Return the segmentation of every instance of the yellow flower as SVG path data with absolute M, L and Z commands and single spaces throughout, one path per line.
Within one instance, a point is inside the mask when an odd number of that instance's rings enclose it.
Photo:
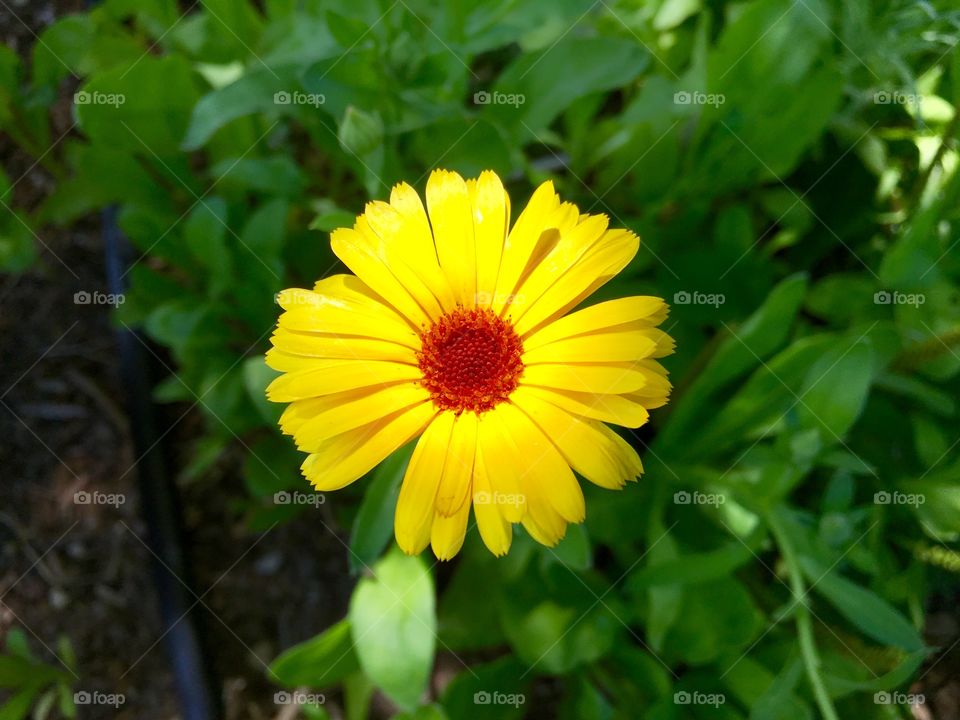
M 487 171 L 469 181 L 452 172 L 435 170 L 426 185 L 426 211 L 414 188 L 401 183 L 392 190 L 390 202 L 371 201 L 352 229 L 337 229 L 331 237 L 332 250 L 353 273 L 322 278 L 312 290 L 288 289 L 277 298 L 283 309 L 266 362 L 282 374 L 267 389 L 270 400 L 288 403 L 279 425 L 308 456 L 301 470 L 318 491 L 338 490 L 367 473 L 392 452 L 419 436 L 403 480 L 395 516 L 395 538 L 405 553 L 419 553 L 430 543 L 438 559 L 451 559 L 462 546 L 472 505 L 482 540 L 496 556 L 509 550 L 513 523 L 520 523 L 539 542 L 552 547 L 564 536 L 567 524 L 585 519 L 584 497 L 573 471 L 601 487 L 617 489 L 643 472 L 640 459 L 630 445 L 604 423 L 636 428 L 648 420 L 648 410 L 665 404 L 671 385 L 657 359 L 673 352 L 673 341 L 657 327 L 669 312 L 664 300 L 643 295 L 608 301 L 565 314 L 628 265 L 640 243 L 628 229 L 609 229 L 607 216 L 581 214 L 574 205 L 561 201 L 550 182 L 540 185 L 510 230 L 510 201 L 497 174 Z

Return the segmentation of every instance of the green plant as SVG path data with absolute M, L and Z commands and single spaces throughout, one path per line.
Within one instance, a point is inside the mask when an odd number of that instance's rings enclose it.
M 76 659 L 72 648 L 67 638 L 61 638 L 58 647 L 58 658 L 63 668 L 46 664 L 36 658 L 29 648 L 25 634 L 18 629 L 12 629 L 6 635 L 6 653 L 0 655 L 0 686 L 11 693 L 9 699 L 0 706 L 0 719 L 5 720 L 20 720 L 29 716 L 33 720 L 44 720 L 50 716 L 55 707 L 61 717 L 76 718 L 76 713 L 72 685 L 76 675 Z
M 169 352 L 176 369 L 157 397 L 198 407 L 207 423 L 184 478 L 195 478 L 242 453 L 251 523 L 262 528 L 310 506 L 271 503 L 275 493 L 303 487 L 295 449 L 273 431 L 278 411 L 262 398 L 271 376 L 261 359 L 276 313 L 271 297 L 286 286 L 307 286 L 336 268 L 325 236 L 402 178 L 417 185 L 436 164 L 471 175 L 488 166 L 510 181 L 515 198 L 550 175 L 563 196 L 636 230 L 643 240 L 639 256 L 596 300 L 639 292 L 665 296 L 675 307 L 664 328 L 677 338 L 678 353 L 666 361 L 677 389 L 674 402 L 634 438 L 647 464 L 643 481 L 621 493 L 589 493 L 587 520 L 551 551 L 520 537 L 501 561 L 479 552 L 475 535 L 441 583 L 429 562 L 386 552 L 397 488 L 407 456 L 398 454 L 330 504 L 338 525 L 351 528 L 351 565 L 365 572 L 344 621 L 282 655 L 271 667 L 276 681 L 291 688 L 343 689 L 348 718 L 366 717 L 374 686 L 414 717 L 520 717 L 541 697 L 560 718 L 682 718 L 907 717 L 907 707 L 875 702 L 875 693 L 905 692 L 931 652 L 920 635 L 926 601 L 956 581 L 917 546 L 953 557 L 960 530 L 960 473 L 955 440 L 960 342 L 956 128 L 960 90 L 959 15 L 948 2 L 626 2 L 352 2 L 332 9 L 318 2 L 210 0 L 181 18 L 174 2 L 109 0 L 92 11 L 63 19 L 41 33 L 29 67 L 0 77 L 19 119 L 0 115 L 0 126 L 35 156 L 49 143 L 42 114 L 70 74 L 80 78 L 75 131 L 44 158 L 59 186 L 27 224 L 67 224 L 104 206 L 117 205 L 120 226 L 141 254 L 117 322 L 140 327 Z M 427 682 L 437 653 L 459 657 L 457 677 L 439 692 Z

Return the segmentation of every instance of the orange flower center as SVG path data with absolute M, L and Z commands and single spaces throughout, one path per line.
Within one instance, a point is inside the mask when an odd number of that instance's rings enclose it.
M 422 347 L 418 354 L 419 367 L 423 375 L 422 384 L 430 393 L 433 401 L 438 408 L 459 414 L 467 410 L 480 414 L 506 400 L 517 387 L 524 368 L 521 358 L 523 350 L 521 340 L 510 323 L 486 308 L 465 309 L 457 308 L 439 319 L 428 329 L 421 334 Z

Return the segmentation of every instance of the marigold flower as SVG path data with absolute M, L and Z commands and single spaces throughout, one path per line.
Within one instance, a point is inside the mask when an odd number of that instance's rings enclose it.
M 312 290 L 290 289 L 278 295 L 282 312 L 266 362 L 282 374 L 267 389 L 270 400 L 289 403 L 279 423 L 307 456 L 301 470 L 318 491 L 338 490 L 365 474 L 396 449 L 419 437 L 403 480 L 395 516 L 395 538 L 405 553 L 420 553 L 429 542 L 439 559 L 451 559 L 462 546 L 472 506 L 483 543 L 497 556 L 509 550 L 513 523 L 520 523 L 539 542 L 552 547 L 564 536 L 567 524 L 583 522 L 586 504 L 575 473 L 602 487 L 616 490 L 643 472 L 635 449 L 604 423 L 636 428 L 648 420 L 648 410 L 665 404 L 671 388 L 665 369 L 655 360 L 673 352 L 673 340 L 658 328 L 669 309 L 660 297 L 637 296 L 608 301 L 566 314 L 629 264 L 640 243 L 630 230 L 609 228 L 607 216 L 581 214 L 575 205 L 561 201 L 550 182 L 540 185 L 510 230 L 510 201 L 498 176 L 489 170 L 468 181 L 453 172 L 434 170 L 426 186 L 426 210 L 414 188 L 402 183 L 393 188 L 389 202 L 371 201 L 352 229 L 336 229 L 330 240 L 334 252 L 353 273 L 322 278 Z

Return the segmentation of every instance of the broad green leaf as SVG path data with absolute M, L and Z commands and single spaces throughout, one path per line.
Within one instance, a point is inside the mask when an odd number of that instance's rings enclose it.
M 888 602 L 873 592 L 844 578 L 835 571 L 824 568 L 819 562 L 808 556 L 802 556 L 800 560 L 803 571 L 810 581 L 812 590 L 823 596 L 846 618 L 868 636 L 881 643 L 901 648 L 909 652 L 916 652 L 925 646 L 918 632 L 908 620 Z
M 342 620 L 322 633 L 285 651 L 270 664 L 270 675 L 274 681 L 291 688 L 303 686 L 311 688 L 322 689 L 334 685 L 360 667 L 353 643 L 351 625 L 348 620 Z
M 753 553 L 748 545 L 737 540 L 714 550 L 700 553 L 681 553 L 673 560 L 642 566 L 633 572 L 626 581 L 628 587 L 634 591 L 664 585 L 695 585 L 725 577 L 754 558 Z
M 436 628 L 433 580 L 423 558 L 404 555 L 399 549 L 395 549 L 374 566 L 374 577 L 364 578 L 358 583 L 350 603 L 349 616 L 355 647 L 364 672 L 386 694 L 403 709 L 410 710 L 416 707 L 426 688 L 434 659 Z
M 219 184 L 226 188 L 236 187 L 243 190 L 261 192 L 267 194 L 294 197 L 301 195 L 306 185 L 306 180 L 303 172 L 290 157 L 282 155 L 260 158 L 246 156 L 226 158 L 213 166 L 210 171 Z
M 765 360 L 787 340 L 807 288 L 807 276 L 798 274 L 787 278 L 774 288 L 763 305 L 738 328 L 734 328 L 701 374 L 696 378 L 671 414 L 669 421 L 659 435 L 656 443 L 663 446 L 685 441 L 684 437 L 698 421 L 705 399 L 721 387 L 739 377 Z
M 541 52 L 523 55 L 500 76 L 494 87 L 477 100 L 487 117 L 510 129 L 512 135 L 520 140 L 528 141 L 547 128 L 554 118 L 578 99 L 586 95 L 605 91 L 629 82 L 645 70 L 649 62 L 649 56 L 642 46 L 632 39 L 609 37 L 584 38 L 572 33 Z
M 874 369 L 874 356 L 871 346 L 865 340 L 857 340 L 851 345 L 848 339 L 827 352 L 812 365 L 803 386 L 798 393 L 800 399 L 797 409 L 800 428 L 817 428 L 826 443 L 839 442 L 862 412 L 873 379 Z
M 20 686 L 16 692 L 0 706 L 0 720 L 22 720 L 27 717 L 33 704 L 34 699 L 43 687 L 42 682 L 32 681 L 24 685 Z
M 185 134 L 190 113 L 198 94 L 190 65 L 184 58 L 175 55 L 159 57 L 147 55 L 128 68 L 119 67 L 96 75 L 81 87 L 74 105 L 78 123 L 84 134 L 94 142 L 145 158 L 151 164 L 157 163 L 155 155 L 163 158 L 178 154 L 181 141 Z
M 488 663 L 475 664 L 459 673 L 442 693 L 441 702 L 451 720 L 513 720 L 524 716 L 528 707 L 527 688 L 533 677 L 519 660 L 509 655 Z

